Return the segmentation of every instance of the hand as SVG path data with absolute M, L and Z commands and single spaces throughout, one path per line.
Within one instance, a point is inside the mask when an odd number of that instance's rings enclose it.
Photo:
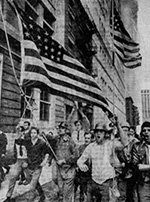
M 83 165 L 79 167 L 81 171 L 86 172 L 87 172 L 89 168 L 88 167 L 86 164 L 83 164 Z
M 150 165 L 144 164 L 138 164 L 138 169 L 141 171 L 146 171 L 150 170 Z
M 40 165 L 40 167 L 44 167 L 46 164 L 46 162 L 42 162 Z
M 57 164 L 60 166 L 65 163 L 66 163 L 65 159 L 61 159 L 63 160 L 59 160 L 58 159 Z
M 110 121 L 115 125 L 119 124 L 118 123 L 118 118 L 114 113 L 113 117 L 110 118 Z
M 83 108 L 81 106 L 78 110 L 82 117 L 86 117 L 85 116 L 83 112 Z
M 28 167 L 28 163 L 26 162 L 24 162 L 22 166 L 23 168 L 27 168 Z

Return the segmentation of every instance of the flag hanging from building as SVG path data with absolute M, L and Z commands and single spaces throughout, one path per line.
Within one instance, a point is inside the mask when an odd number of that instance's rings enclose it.
M 115 1 L 112 5 L 113 7 L 111 10 L 110 19 L 110 23 L 111 33 L 113 37 L 114 48 L 115 52 L 119 58 L 123 63 L 126 68 L 128 68 L 132 69 L 142 65 L 141 64 L 142 58 L 140 52 L 139 44 L 133 41 L 129 34 L 125 28 L 120 16 L 116 8 Z
M 22 76 L 21 80 L 24 86 L 36 86 L 41 88 L 46 87 L 50 92 L 52 94 L 61 96 L 66 97 L 72 100 L 77 101 L 88 103 L 101 107 L 104 111 L 108 111 L 108 104 L 106 100 L 102 95 L 102 91 L 89 73 L 87 69 L 77 60 L 70 55 L 59 43 L 51 38 L 50 34 L 38 25 L 29 17 L 25 16 L 24 12 L 17 7 L 19 18 L 21 22 L 21 27 L 22 33 L 21 48 L 23 53 L 22 58 L 23 65 L 24 67 L 21 74 Z

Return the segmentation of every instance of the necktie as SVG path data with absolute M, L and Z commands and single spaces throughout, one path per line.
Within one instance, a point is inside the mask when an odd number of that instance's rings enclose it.
M 20 145 L 19 150 L 20 156 L 23 156 L 22 145 Z
M 77 139 L 79 142 L 79 131 L 77 131 Z

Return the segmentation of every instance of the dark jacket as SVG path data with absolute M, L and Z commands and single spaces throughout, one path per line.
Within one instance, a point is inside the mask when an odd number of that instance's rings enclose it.
M 137 166 L 139 165 L 137 164 L 149 164 L 149 150 L 148 146 L 145 141 L 140 141 L 142 142 L 137 142 L 133 145 L 132 154 L 132 162 L 134 166 L 138 177 L 138 181 L 141 183 L 145 181 L 150 181 L 150 171 L 139 171 Z

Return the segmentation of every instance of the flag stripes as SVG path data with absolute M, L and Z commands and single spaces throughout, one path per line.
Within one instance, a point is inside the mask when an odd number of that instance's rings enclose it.
M 24 67 L 21 80 L 24 86 L 28 86 L 31 85 L 37 87 L 47 88 L 51 94 L 53 94 L 66 97 L 71 100 L 89 103 L 100 107 L 108 111 L 108 104 L 106 100 L 102 95 L 102 91 L 88 71 L 81 63 L 70 55 L 59 43 L 52 39 L 48 32 L 37 25 L 33 20 L 28 18 L 21 13 L 22 29 L 21 27 L 20 30 L 23 30 L 22 36 L 21 47 L 22 51 L 24 54 L 23 62 L 24 60 Z
M 121 18 L 116 8 L 115 2 L 111 5 L 113 5 L 113 7 L 111 11 L 110 19 L 110 23 L 111 33 L 113 37 L 114 48 L 115 52 L 124 65 L 126 67 L 131 69 L 136 67 L 141 66 L 141 62 L 142 58 L 140 52 L 140 48 L 138 43 L 134 42 L 125 28 L 122 21 L 121 22 Z

